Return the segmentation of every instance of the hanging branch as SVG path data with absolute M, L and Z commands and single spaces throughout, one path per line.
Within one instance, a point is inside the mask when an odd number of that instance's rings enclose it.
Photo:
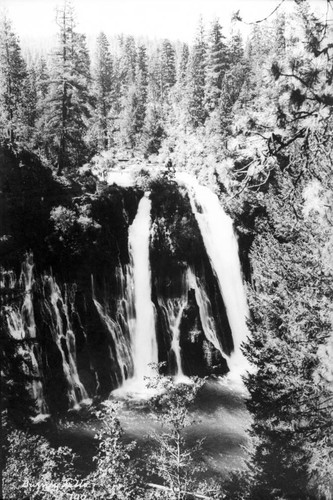
M 203 494 L 185 491 L 181 491 L 175 490 L 178 492 L 182 494 L 186 494 L 199 499 L 208 500 L 212 500 L 212 497 L 207 496 Z M 149 488 L 154 488 L 163 491 L 168 491 L 172 492 L 173 491 L 171 488 L 161 485 L 153 483 L 147 483 L 147 486 L 151 487 Z
M 261 23 L 265 21 L 271 17 L 281 6 L 285 1 L 286 0 L 281 0 L 281 1 L 269 15 L 262 19 L 252 22 L 247 22 L 242 19 L 239 13 L 240 12 L 239 10 L 233 15 L 232 20 L 236 20 L 241 22 L 244 24 L 249 25 L 253 25 Z

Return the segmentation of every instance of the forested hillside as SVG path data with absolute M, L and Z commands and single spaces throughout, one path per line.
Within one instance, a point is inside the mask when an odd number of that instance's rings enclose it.
M 111 437 L 101 438 L 96 471 L 83 479 L 72 471 L 68 449 L 56 451 L 24 430 L 8 430 L 13 442 L 3 441 L 5 451 L 3 462 L 7 498 L 100 498 L 111 499 L 168 498 L 172 499 L 213 498 L 262 500 L 271 499 L 333 499 L 333 196 L 333 29 L 333 4 L 328 0 L 326 15 L 316 16 L 308 0 L 294 0 L 294 11 L 286 16 L 282 5 L 266 20 L 258 19 L 245 40 L 241 36 L 242 12 L 235 13 L 231 34 L 227 34 L 218 19 L 207 25 L 200 20 L 192 45 L 165 39 L 143 44 L 131 36 L 119 36 L 110 43 L 105 33 L 99 33 L 94 50 L 89 52 L 85 35 L 76 30 L 76 14 L 67 0 L 57 10 L 58 43 L 46 58 L 33 55 L 25 62 L 16 29 L 5 15 L 0 19 L 0 186 L 14 214 L 20 213 L 20 192 L 13 192 L 14 174 L 19 186 L 32 185 L 44 199 L 31 198 L 34 211 L 17 230 L 1 214 L 0 259 L 3 267 L 18 266 L 20 256 L 33 249 L 40 266 L 52 266 L 65 280 L 88 281 L 74 269 L 77 264 L 106 272 L 97 252 L 107 247 L 102 231 L 120 215 L 123 231 L 133 220 L 139 192 L 122 193 L 121 188 L 103 188 L 102 178 L 111 171 L 134 165 L 143 190 L 153 183 L 162 218 L 174 200 L 178 211 L 172 218 L 173 231 L 181 234 L 180 245 L 192 246 L 186 241 L 187 215 L 174 190 L 174 170 L 189 172 L 214 191 L 233 220 L 237 234 L 250 314 L 249 325 L 251 336 L 241 348 L 252 368 L 243 378 L 249 394 L 246 404 L 252 419 L 246 467 L 231 474 L 214 488 L 191 483 L 198 496 L 180 490 L 147 492 L 128 466 L 131 449 L 121 443 L 121 432 L 113 414 Z M 15 466 L 31 461 L 33 465 L 29 473 Z M 116 261 L 119 250 L 114 242 L 109 257 Z M 177 250 L 178 264 L 186 260 L 186 252 Z M 25 194 L 24 211 L 29 212 L 29 192 Z M 12 374 L 5 363 L 2 375 L 11 378 Z M 113 381 L 105 381 L 104 393 L 111 389 Z M 13 474 L 21 489 L 10 486 Z M 8 356 L 8 346 L 3 343 L 2 356 Z M 27 474 L 27 483 L 20 482 L 21 473 Z M 39 457 L 46 455 L 44 471 Z M 112 484 L 101 486 L 106 476 Z M 93 375 L 87 374 L 91 387 Z M 60 485 L 66 476 L 66 488 Z M 39 230 L 42 237 L 38 251 Z M 155 260 L 161 259 L 156 249 Z M 48 478 L 53 486 L 47 489 Z

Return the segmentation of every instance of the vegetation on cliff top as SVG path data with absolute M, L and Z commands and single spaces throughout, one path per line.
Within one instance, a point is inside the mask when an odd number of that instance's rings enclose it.
M 116 154 L 157 155 L 161 165 L 170 159 L 174 166 L 188 169 L 214 188 L 233 217 L 249 258 L 249 295 L 252 337 L 243 350 L 256 370 L 244 380 L 251 395 L 248 406 L 253 418 L 252 434 L 255 446 L 249 462 L 249 472 L 231 485 L 229 498 L 253 499 L 330 498 L 332 494 L 332 345 L 332 196 L 332 148 L 333 62 L 331 36 L 332 3 L 327 0 L 327 18 L 321 20 L 314 15 L 307 0 L 295 0 L 295 13 L 287 18 L 279 9 L 273 22 L 255 23 L 245 47 L 237 31 L 227 40 L 217 20 L 205 36 L 202 24 L 192 47 L 183 46 L 178 50 L 166 39 L 156 52 L 149 52 L 132 37 L 119 39 L 120 57 L 111 53 L 105 36 L 99 36 L 91 79 L 85 37 L 73 30 L 73 13 L 66 2 L 62 15 L 59 44 L 50 61 L 40 60 L 28 66 L 23 59 L 18 40 L 8 19 L 3 17 L 0 38 L 0 72 L 1 140 L 19 159 L 21 148 L 28 148 L 42 157 L 52 170 L 69 175 L 81 164 L 107 148 Z M 70 235 L 73 228 L 98 234 L 98 218 L 91 218 L 91 208 L 82 203 L 75 207 L 56 201 L 47 209 L 57 234 L 56 239 L 73 251 Z M 2 249 L 8 248 L 8 240 L 1 238 Z M 24 245 L 25 235 L 22 231 L 19 244 Z M 23 217 L 22 206 L 13 208 Z M 30 177 L 26 166 L 21 175 Z M 37 212 L 44 209 L 39 200 Z

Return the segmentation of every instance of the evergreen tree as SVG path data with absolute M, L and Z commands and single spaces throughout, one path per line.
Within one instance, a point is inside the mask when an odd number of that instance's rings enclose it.
M 187 106 L 190 119 L 193 125 L 196 126 L 203 124 L 206 116 L 206 111 L 204 106 L 205 92 L 205 71 L 206 49 L 205 34 L 202 20 L 201 18 L 198 28 L 193 48 L 189 56 L 187 80 L 187 99 L 188 103 Z
M 284 18 L 272 29 L 255 27 L 250 45 L 251 83 L 256 82 L 254 76 L 264 62 L 271 64 L 272 74 L 265 74 L 266 84 L 258 83 L 250 104 L 257 111 L 257 122 L 248 127 L 247 132 L 252 140 L 261 133 L 261 155 L 255 153 L 249 162 L 249 147 L 245 159 L 238 156 L 240 200 L 244 201 L 242 219 L 251 218 L 250 231 L 254 231 L 254 240 L 251 246 L 252 286 L 250 301 L 252 316 L 251 338 L 246 348 L 248 358 L 256 370 L 247 377 L 246 384 L 252 397 L 247 404 L 254 418 L 252 430 L 256 446 L 251 469 L 255 472 L 249 497 L 254 499 L 279 498 L 330 498 L 332 491 L 332 410 L 333 406 L 331 357 L 332 333 L 332 296 L 329 284 L 332 278 L 333 268 L 331 258 L 332 232 L 331 171 L 332 161 L 326 145 L 332 140 L 332 48 L 329 38 L 329 28 L 312 14 L 306 2 L 295 2 L 299 4 L 298 19 L 303 25 L 296 25 L 290 39 L 285 39 Z M 271 118 L 267 120 L 263 110 L 265 102 L 269 102 Z M 278 60 L 274 60 L 275 50 L 281 54 Z
M 233 123 L 233 108 L 240 96 L 245 82 L 246 82 L 249 71 L 249 66 L 244 57 L 244 53 L 241 35 L 237 33 L 232 35 L 231 39 L 228 45 L 228 50 L 230 66 L 225 73 L 222 81 L 219 108 L 220 119 L 223 133 L 231 133 L 231 129 L 227 130 Z
M 26 65 L 21 54 L 21 50 L 18 39 L 13 31 L 11 22 L 5 14 L 0 18 L 0 119 L 1 135 L 4 141 L 8 141 L 12 145 L 19 139 L 22 132 L 22 126 L 24 122 L 24 113 L 23 109 L 24 101 L 24 94 L 23 92 L 27 76 Z
M 138 99 L 136 86 L 133 82 L 126 90 L 126 92 L 123 96 L 121 101 L 122 109 L 119 115 L 117 120 L 119 128 L 118 141 L 119 139 L 119 145 L 128 149 L 133 149 L 136 144 L 136 131 L 137 133 L 136 124 L 136 114 L 138 107 Z
M 133 36 L 129 36 L 122 40 L 121 41 L 121 49 L 120 72 L 120 78 L 124 87 L 127 87 L 133 83 L 135 79 L 135 75 L 137 60 L 137 51 L 136 44 L 135 40 Z
M 178 85 L 181 89 L 185 87 L 186 83 L 189 59 L 189 49 L 188 45 L 184 43 L 181 48 L 181 49 L 178 66 L 177 69 L 177 83 Z
M 275 25 L 274 34 L 275 38 L 274 42 L 274 52 L 278 58 L 284 58 L 286 49 L 286 32 L 285 34 L 286 26 L 286 17 L 284 12 L 282 12 L 277 14 L 275 21 Z
M 228 49 L 229 65 L 231 66 L 239 63 L 243 61 L 244 57 L 244 53 L 243 42 L 241 34 L 238 30 L 237 32 L 233 32 L 230 40 L 229 40 L 227 45 Z
M 44 57 L 40 57 L 34 67 L 36 74 L 36 85 L 37 95 L 38 101 L 42 101 L 46 96 L 48 91 L 50 78 L 47 63 Z
M 144 126 L 142 138 L 142 149 L 145 156 L 147 157 L 152 154 L 157 154 L 161 146 L 163 138 L 165 137 L 165 132 L 162 119 L 161 117 L 162 115 L 161 107 L 159 103 L 148 98 L 148 102 Z M 152 95 L 148 90 L 148 96 Z
M 30 146 L 34 146 L 34 138 L 36 134 L 36 124 L 38 117 L 38 101 L 37 78 L 37 73 L 35 67 L 31 66 L 27 71 L 27 76 L 25 80 L 23 89 L 24 95 L 24 100 L 23 113 L 25 126 L 25 130 L 24 135 Z
M 247 377 L 247 386 L 251 395 L 248 406 L 254 417 L 252 432 L 258 441 L 253 459 L 255 479 L 251 498 L 306 498 L 314 493 L 314 486 L 329 490 L 332 471 L 331 462 L 327 453 L 333 446 L 331 435 L 333 425 L 331 416 L 333 399 L 332 387 L 320 373 L 324 359 L 321 353 L 331 334 L 332 301 L 329 282 L 332 278 L 332 271 L 318 254 L 318 246 L 324 245 L 330 231 L 320 226 L 317 221 L 305 216 L 303 194 L 306 183 L 299 182 L 295 185 L 295 176 L 302 168 L 301 163 L 293 168 L 292 176 L 277 171 L 274 185 L 259 202 L 267 215 L 261 222 L 260 232 L 252 246 L 251 260 L 253 265 L 251 307 L 253 318 L 252 337 L 247 348 L 248 359 L 256 366 L 256 371 Z
M 212 112 L 218 106 L 223 78 L 228 66 L 228 58 L 227 47 L 224 41 L 224 37 L 222 34 L 222 29 L 218 20 L 213 22 L 211 30 L 208 37 L 206 68 L 205 91 L 205 105 L 207 112 Z
M 132 149 L 139 144 L 145 121 L 147 100 L 148 84 L 148 69 L 146 49 L 143 45 L 139 45 L 136 56 L 131 59 L 136 62 L 135 73 L 132 80 L 127 85 L 123 87 L 123 94 L 121 100 L 121 111 L 118 116 L 117 122 L 119 127 L 119 136 L 120 145 L 126 148 Z
M 138 47 L 136 74 L 135 78 L 138 103 L 137 102 L 136 117 L 135 121 L 136 123 L 136 130 L 139 134 L 143 129 L 146 112 L 147 101 L 148 83 L 148 61 L 147 57 L 146 48 L 143 44 Z
M 147 104 L 144 123 L 141 140 L 141 147 L 144 155 L 147 156 L 158 153 L 162 143 L 165 134 L 163 116 L 162 82 L 161 69 L 161 62 L 160 49 L 158 48 L 149 59 L 148 66 Z
M 175 85 L 176 81 L 176 72 L 175 55 L 175 51 L 172 45 L 169 40 L 165 39 L 163 42 L 161 50 L 161 80 L 162 98 L 164 98 L 168 95 L 171 88 Z
M 51 78 L 49 91 L 45 100 L 45 106 L 41 126 L 50 152 L 51 158 L 57 165 L 60 174 L 65 167 L 70 168 L 83 162 L 87 157 L 87 148 L 84 140 L 88 125 L 88 120 L 90 115 L 89 100 L 90 62 L 86 44 L 85 36 L 75 32 L 75 19 L 73 9 L 69 0 L 65 0 L 63 7 L 57 11 L 57 23 L 59 27 L 59 44 L 52 57 Z
M 102 32 L 98 35 L 97 44 L 93 74 L 94 82 L 93 89 L 95 100 L 95 109 L 92 118 L 92 126 L 97 139 L 97 144 L 100 151 L 107 148 L 110 142 L 110 136 L 109 115 L 112 103 L 113 95 L 113 66 L 107 38 L 105 34 Z

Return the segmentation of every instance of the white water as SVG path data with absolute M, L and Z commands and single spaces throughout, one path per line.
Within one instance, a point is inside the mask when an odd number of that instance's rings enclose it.
M 172 339 L 171 348 L 175 355 L 176 363 L 176 370 L 175 375 L 177 379 L 187 381 L 183 371 L 182 364 L 180 342 L 180 326 L 184 310 L 188 305 L 188 294 L 190 289 L 194 290 L 196 302 L 198 306 L 200 319 L 204 334 L 207 340 L 227 359 L 227 355 L 222 352 L 222 347 L 216 334 L 216 327 L 214 319 L 210 300 L 204 286 L 191 268 L 188 268 L 184 274 L 181 298 L 175 298 L 164 299 L 159 296 L 158 301 L 161 308 L 165 313 L 165 316 Z
M 34 315 L 32 296 L 33 274 L 34 265 L 33 261 L 33 257 L 32 253 L 28 253 L 26 258 L 22 265 L 22 269 L 20 278 L 20 282 L 24 287 L 24 300 L 21 313 L 24 319 L 24 323 L 26 328 L 26 336 L 29 338 L 36 338 L 36 327 Z
M 30 385 L 33 398 L 35 402 L 39 414 L 47 415 L 48 409 L 45 398 L 42 381 L 42 375 L 36 355 L 33 341 L 28 339 L 36 339 L 36 327 L 33 308 L 32 287 L 34 282 L 33 275 L 34 266 L 32 253 L 26 255 L 26 259 L 23 263 L 19 282 L 24 288 L 24 299 L 21 307 L 13 305 L 4 307 L 8 330 L 11 337 L 16 340 L 28 340 L 17 347 L 17 353 L 20 354 L 25 361 L 22 365 L 22 370 L 31 380 Z M 8 272 L 9 284 L 9 288 L 14 288 L 17 284 L 14 272 Z
M 66 378 L 68 389 L 68 396 L 71 408 L 77 408 L 82 400 L 88 400 L 88 395 L 83 385 L 80 380 L 77 369 L 76 358 L 76 345 L 75 336 L 72 330 L 67 308 L 66 300 L 63 300 L 61 292 L 55 280 L 52 276 L 44 276 L 44 281 L 47 282 L 50 288 L 50 296 L 51 314 L 56 320 L 55 328 L 52 328 L 53 339 L 57 345 L 62 357 L 62 361 L 63 371 Z M 63 322 L 60 311 L 63 313 L 66 319 L 67 327 L 68 328 L 64 329 Z M 65 340 L 67 351 L 67 357 L 66 357 L 61 340 Z
M 95 294 L 93 276 L 91 276 L 92 290 L 92 298 L 99 315 L 103 322 L 106 326 L 111 336 L 115 348 L 116 360 L 119 366 L 120 372 L 120 379 L 117 383 L 122 384 L 133 369 L 131 350 L 126 336 L 126 332 L 123 332 L 121 326 L 118 321 L 113 319 L 106 310 L 96 298 Z M 124 306 L 126 307 L 127 302 L 125 294 L 125 290 L 121 286 L 121 299 L 118 301 L 118 305 L 116 315 L 122 315 Z M 118 270 L 118 275 L 124 276 L 122 272 Z
M 14 289 L 16 285 L 16 277 L 15 273 L 11 270 L 7 271 L 0 267 L 0 288 L 3 288 Z
M 170 298 L 165 300 L 159 297 L 158 299 L 159 305 L 165 314 L 165 317 L 171 337 L 171 350 L 173 351 L 175 358 L 175 371 L 174 375 L 178 378 L 181 379 L 185 377 L 182 365 L 180 341 L 180 325 L 183 313 L 188 303 L 187 293 L 189 292 L 187 286 L 183 291 L 182 297 L 180 299 L 176 298 L 177 299 Z
M 128 280 L 127 285 L 131 290 L 129 294 L 134 303 L 135 319 L 132 323 L 131 327 L 133 360 L 134 370 L 133 378 L 128 380 L 122 389 L 124 392 L 143 393 L 147 393 L 146 382 L 146 377 L 150 377 L 154 376 L 154 368 L 150 365 L 158 363 L 158 355 L 155 325 L 155 315 L 154 306 L 151 300 L 151 272 L 150 267 L 149 252 L 151 221 L 150 213 L 151 209 L 151 202 L 147 192 L 139 203 L 137 214 L 132 224 L 129 228 L 129 244 L 130 264 L 128 272 Z
M 185 185 L 189 193 L 192 210 L 197 220 L 210 261 L 217 278 L 221 294 L 226 308 L 228 319 L 232 333 L 234 346 L 234 350 L 228 361 L 228 366 L 232 371 L 241 372 L 248 368 L 247 363 L 240 350 L 241 343 L 246 340 L 249 333 L 246 323 L 248 315 L 248 310 L 238 253 L 238 244 L 233 228 L 232 220 L 225 213 L 216 194 L 206 187 L 199 185 L 196 179 L 186 173 L 178 173 L 177 180 Z
M 170 326 L 172 334 L 172 338 L 171 347 L 175 355 L 176 361 L 176 371 L 175 375 L 179 378 L 183 378 L 184 374 L 182 366 L 181 354 L 180 341 L 180 325 L 183 313 L 185 308 L 187 304 L 187 301 L 177 302 L 179 301 L 170 301 L 168 305 L 169 316 L 170 320 Z
M 193 289 L 195 293 L 195 298 L 199 308 L 199 313 L 202 326 L 206 339 L 212 343 L 217 350 L 219 350 L 224 357 L 227 358 L 226 354 L 222 350 L 220 343 L 216 334 L 216 329 L 211 306 L 210 300 L 205 290 L 203 285 L 190 268 L 188 271 L 188 276 L 189 288 Z

